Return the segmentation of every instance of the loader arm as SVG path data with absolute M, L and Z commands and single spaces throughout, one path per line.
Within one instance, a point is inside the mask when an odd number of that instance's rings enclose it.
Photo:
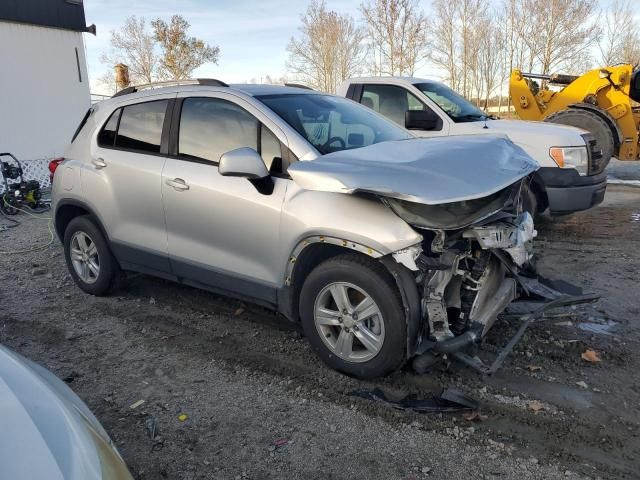
M 539 104 L 537 99 L 528 82 L 522 74 L 521 70 L 515 70 L 511 72 L 509 84 L 509 91 L 514 107 L 519 118 L 523 120 L 538 121 L 543 121 L 544 117 L 544 104 Z
M 564 75 L 530 75 L 515 69 L 510 76 L 510 93 L 516 113 L 522 120 L 544 121 L 549 117 L 559 112 L 574 108 L 584 108 L 586 104 L 591 111 L 597 114 L 608 123 L 616 142 L 614 154 L 621 160 L 637 160 L 640 154 L 639 137 L 640 111 L 633 107 L 634 103 L 630 97 L 631 81 L 633 77 L 633 67 L 629 65 L 619 65 L 590 71 L 577 77 L 571 77 Z M 527 78 L 529 76 L 543 80 L 541 91 L 533 92 Z M 565 85 L 560 91 L 552 91 L 546 87 L 546 83 Z M 560 77 L 563 81 L 553 81 Z

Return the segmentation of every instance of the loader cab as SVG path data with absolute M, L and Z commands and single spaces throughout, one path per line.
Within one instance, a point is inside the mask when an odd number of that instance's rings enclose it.
M 629 96 L 636 102 L 640 103 L 640 69 L 636 69 L 632 74 L 630 85 L 630 89 Z

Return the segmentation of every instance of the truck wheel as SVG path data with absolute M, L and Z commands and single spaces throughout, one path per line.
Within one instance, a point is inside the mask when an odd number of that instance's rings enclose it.
M 315 351 L 328 366 L 346 374 L 363 379 L 371 379 L 383 376 L 399 368 L 405 360 L 406 334 L 406 324 L 403 306 L 395 283 L 383 266 L 375 261 L 355 254 L 345 254 L 327 260 L 314 269 L 305 280 L 300 295 L 300 313 L 305 333 Z
M 111 291 L 115 284 L 119 273 L 119 266 L 112 254 L 106 240 L 98 227 L 92 222 L 88 216 L 81 216 L 73 219 L 66 228 L 63 242 L 65 258 L 69 271 L 76 284 L 87 293 L 99 296 L 105 295 Z
M 557 112 L 550 115 L 543 120 L 546 122 L 554 123 L 577 127 L 588 131 L 593 135 L 597 143 L 597 147 L 601 149 L 603 157 L 601 161 L 605 166 L 615 153 L 615 142 L 613 133 L 607 122 L 595 112 L 576 108 L 577 109 L 569 109 Z

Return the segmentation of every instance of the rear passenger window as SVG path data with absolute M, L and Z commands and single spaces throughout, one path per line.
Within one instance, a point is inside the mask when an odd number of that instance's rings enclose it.
M 258 150 L 258 121 L 250 114 L 239 106 L 225 100 L 205 98 L 186 98 L 183 103 L 181 114 L 178 147 L 178 154 L 184 157 L 218 162 L 222 154 L 241 147 L 249 147 Z
M 121 148 L 152 153 L 160 153 L 160 148 L 165 114 L 168 102 L 167 100 L 154 101 L 131 105 L 124 107 L 121 116 L 116 138 L 115 146 Z
M 120 115 L 122 109 L 118 109 L 113 112 L 108 120 L 98 135 L 98 142 L 99 146 L 104 146 L 111 147 L 114 145 L 118 123 Z

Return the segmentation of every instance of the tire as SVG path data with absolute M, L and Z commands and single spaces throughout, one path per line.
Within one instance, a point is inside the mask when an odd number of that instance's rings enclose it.
M 615 152 L 615 142 L 614 135 L 608 123 L 600 116 L 596 113 L 592 111 L 575 108 L 565 110 L 554 113 L 544 119 L 545 122 L 555 123 L 577 127 L 589 131 L 594 137 L 598 146 L 602 152 L 602 160 L 600 161 L 603 165 L 607 165 Z
M 88 216 L 80 216 L 71 220 L 65 231 L 63 243 L 65 258 L 69 271 L 77 286 L 87 293 L 98 296 L 104 296 L 111 292 L 115 285 L 120 271 L 118 264 L 113 256 L 106 240 L 100 230 Z M 79 252 L 86 252 L 86 257 L 79 259 Z M 78 263 L 86 265 L 84 272 L 82 266 L 78 267 Z M 83 251 L 83 243 L 87 248 Z M 89 259 L 93 262 L 89 266 Z M 83 274 L 88 273 L 88 278 Z M 97 275 L 95 270 L 97 264 Z
M 18 213 L 18 209 L 13 206 L 7 199 L 7 195 L 4 195 L 0 197 L 0 211 L 6 215 L 11 216 L 17 215 Z
M 384 267 L 375 261 L 357 254 L 344 254 L 330 259 L 317 266 L 304 281 L 300 296 L 300 312 L 303 329 L 313 348 L 321 359 L 330 367 L 348 375 L 363 379 L 372 379 L 386 375 L 398 369 L 406 359 L 406 321 L 401 299 L 395 283 Z M 339 308 L 335 299 L 342 291 L 346 292 L 349 314 L 337 316 Z M 321 315 L 324 320 L 329 319 L 332 325 L 319 325 L 316 321 L 316 312 L 320 310 L 333 313 Z M 342 336 L 351 339 L 351 349 L 338 347 Z M 367 296 L 371 301 L 366 308 L 356 309 Z M 347 339 L 339 345 L 349 345 Z M 347 359 L 344 352 L 350 352 Z M 356 317 L 361 311 L 361 318 Z

